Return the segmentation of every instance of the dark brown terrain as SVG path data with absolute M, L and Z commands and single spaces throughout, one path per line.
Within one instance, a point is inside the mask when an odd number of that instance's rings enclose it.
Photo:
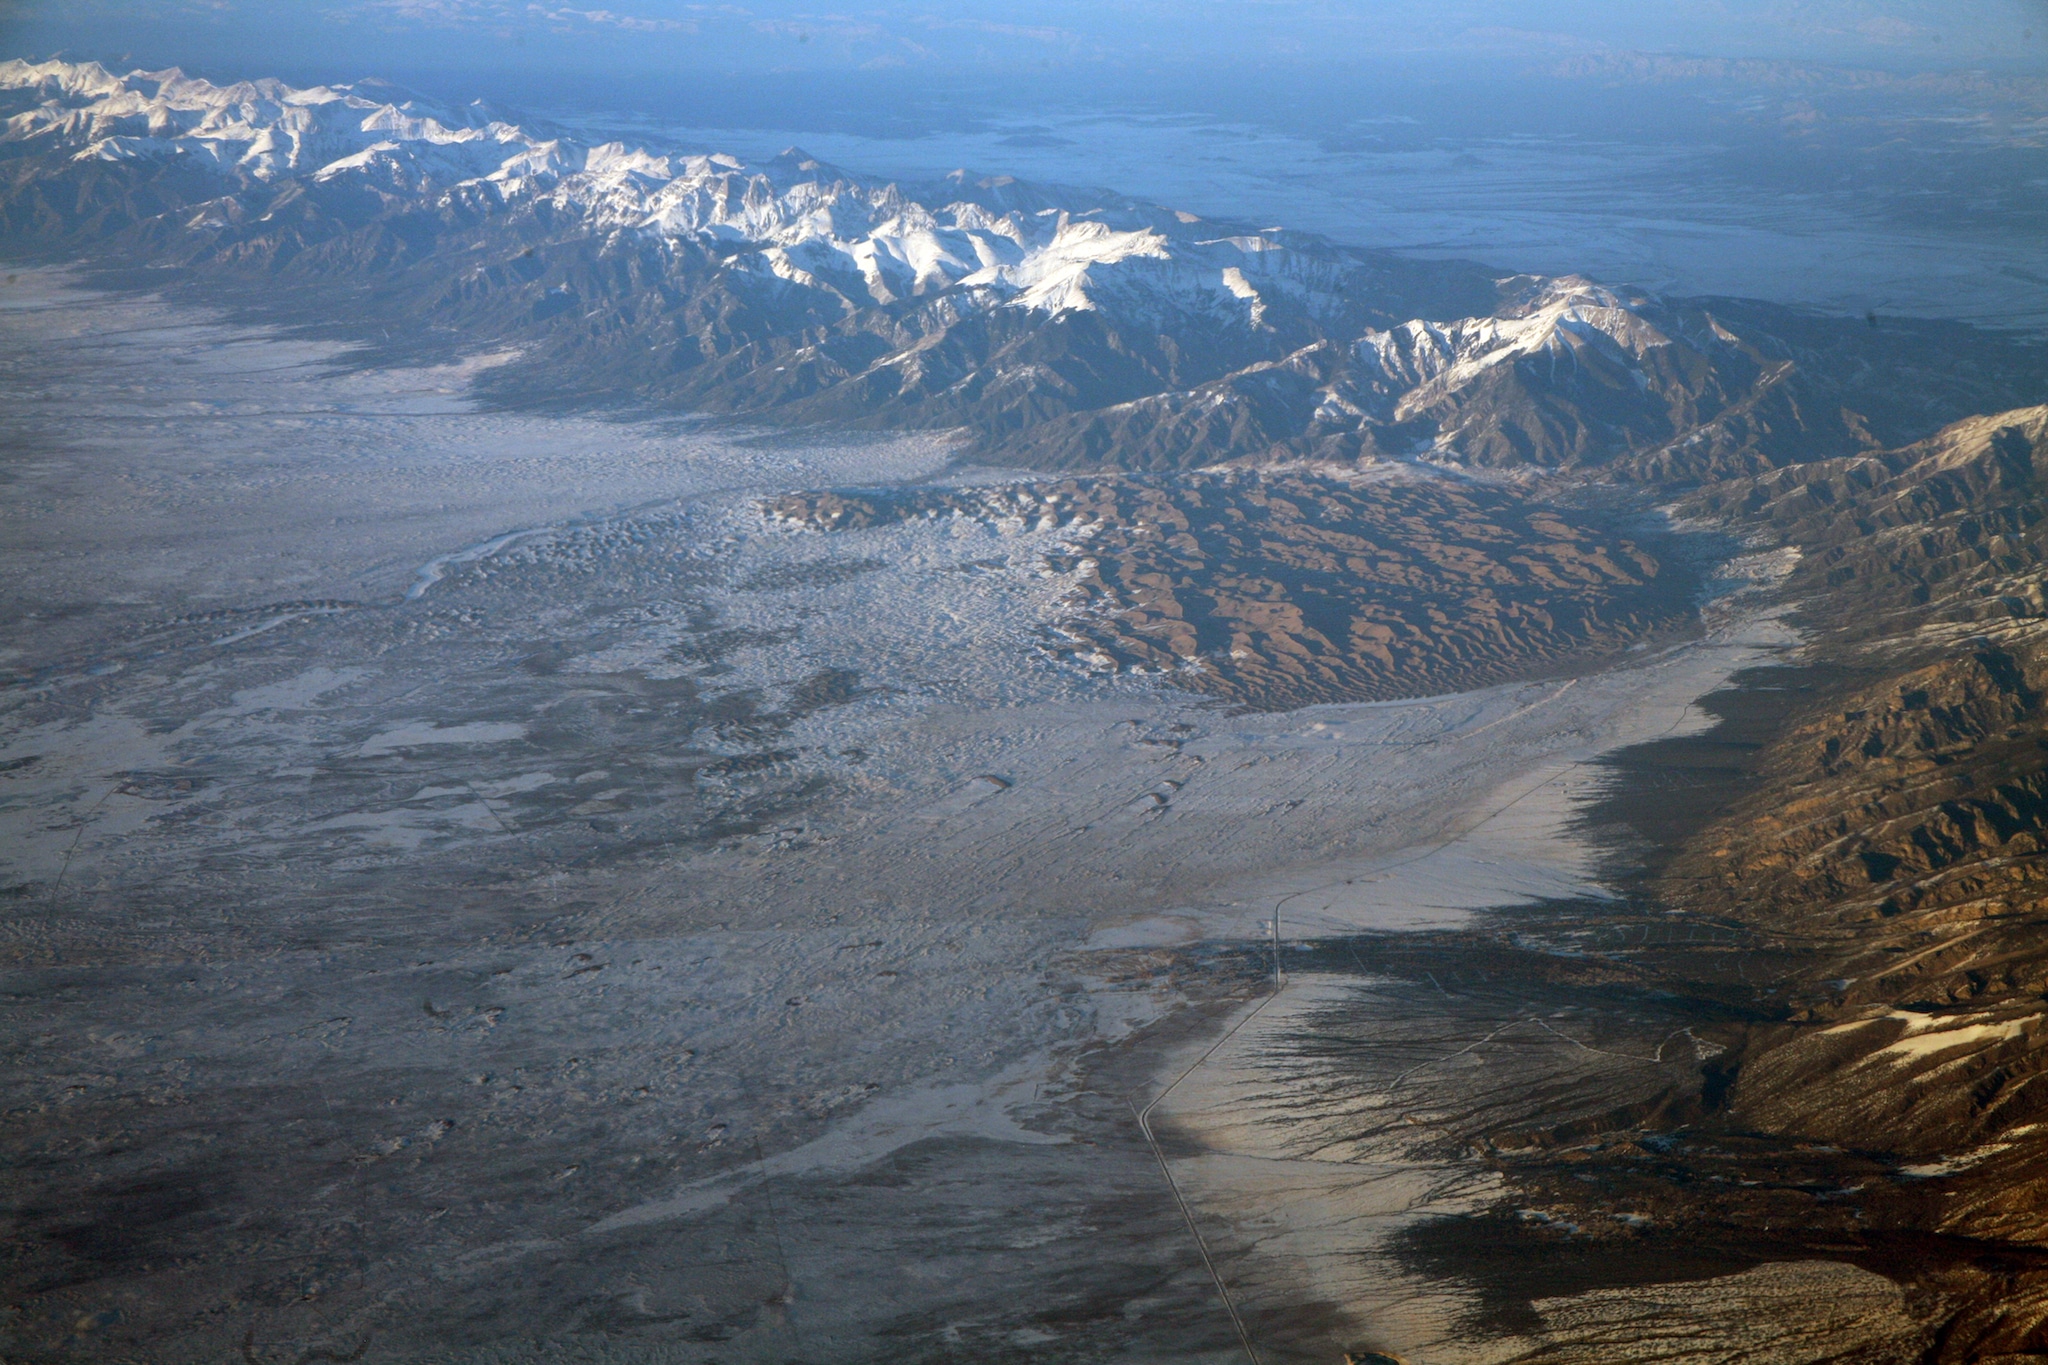
M 1653 838 L 1630 855 L 1644 864 L 1625 910 L 1561 907 L 1555 916 L 1508 915 L 1501 924 L 1517 948 L 1487 937 L 1466 947 L 1461 961 L 1538 999 L 1568 983 L 1576 996 L 1678 1002 L 1699 1044 L 1621 1088 L 1566 1091 L 1473 1116 L 1466 1135 L 1545 1221 L 1468 1229 L 1440 1226 L 1415 1240 L 1424 1265 L 1493 1264 L 1509 1306 L 1559 1284 L 1631 1284 L 1641 1265 L 1702 1257 L 1700 1275 L 1777 1262 L 1848 1261 L 1903 1285 L 1910 1324 L 1862 1354 L 1819 1342 L 1802 1359 L 2020 1361 L 2048 1353 L 2048 934 L 2048 636 L 2042 631 L 2043 480 L 2048 478 L 2048 411 L 2033 409 L 1963 423 L 1920 445 L 1870 458 L 1815 463 L 1700 490 L 1688 507 L 1772 533 L 1804 554 L 1789 584 L 1815 640 L 1803 667 L 1760 671 L 1711 704 L 1725 719 L 1707 738 L 1658 744 L 1622 758 L 1623 785 L 1603 819 Z M 1618 1045 L 1647 1051 L 1642 1033 L 1614 1025 Z M 1563 1350 L 1531 1359 L 1606 1358 Z
M 823 531 L 849 530 L 917 517 L 958 515 L 1021 526 L 1077 530 L 1044 558 L 1047 571 L 1076 575 L 1066 612 L 1049 633 L 1048 650 L 1065 661 L 1162 673 L 1180 687 L 1256 709 L 1279 710 L 1317 703 L 1433 695 L 1586 664 L 1689 622 L 1697 580 L 1682 562 L 1658 558 L 1607 519 L 1536 502 L 1503 487 L 1405 469 L 1325 469 L 1230 469 L 1171 478 L 1107 476 L 944 491 L 792 494 L 767 505 L 785 523 Z

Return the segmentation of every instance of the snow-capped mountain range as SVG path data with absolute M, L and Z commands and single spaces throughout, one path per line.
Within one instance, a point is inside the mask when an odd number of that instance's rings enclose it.
M 502 203 L 539 202 L 576 215 L 593 229 L 760 246 L 760 267 L 798 284 L 857 279 L 860 302 L 884 305 L 958 288 L 986 294 L 1002 304 L 1042 311 L 1095 307 L 1105 297 L 1136 304 L 1169 294 L 1258 322 L 1263 288 L 1312 295 L 1337 286 L 1326 271 L 1256 235 L 1167 237 L 1144 214 L 1092 204 L 1073 212 L 1018 196 L 1020 207 L 1003 205 L 1002 180 L 974 186 L 982 195 L 937 203 L 821 165 L 793 149 L 767 166 L 750 166 L 733 156 L 662 154 L 613 142 L 593 145 L 508 122 L 478 104 L 454 110 L 370 84 L 294 88 L 270 79 L 218 86 L 175 69 L 114 75 L 97 64 L 0 62 L 0 90 L 36 101 L 5 120 L 4 142 L 59 150 L 80 161 L 179 160 L 248 181 L 352 182 L 403 194 L 449 198 L 487 194 Z
M 768 162 L 586 141 L 476 105 L 450 109 L 373 82 L 299 89 L 271 79 L 218 85 L 171 70 L 117 75 L 96 64 L 0 62 L 0 241 L 93 254 L 110 249 L 206 275 L 216 290 L 238 278 L 319 291 L 374 282 L 379 327 L 453 328 L 480 341 L 521 345 L 534 363 L 519 382 L 789 419 L 966 429 L 983 456 L 1052 464 L 1180 465 L 1259 456 L 1416 456 L 1506 464 L 1607 462 L 1754 467 L 1916 436 L 1927 421 L 2030 396 L 1977 355 L 1914 396 L 1866 383 L 1872 371 L 1834 331 L 1818 353 L 1793 336 L 1809 323 L 1738 306 L 1675 302 L 1574 277 L 1539 279 L 1342 247 L 1312 235 L 1242 227 L 1115 196 L 956 173 L 918 186 L 861 177 L 791 151 Z
M 403 167 L 412 182 L 453 181 L 498 173 L 518 159 L 549 160 L 559 145 L 492 117 L 480 104 L 458 112 L 410 98 L 395 102 L 371 85 L 367 94 L 353 86 L 294 88 L 272 78 L 218 86 L 175 69 L 114 75 L 96 62 L 0 62 L 0 88 L 34 102 L 7 119 L 5 141 L 59 145 L 80 161 L 184 158 L 263 182 L 302 174 L 319 177 Z

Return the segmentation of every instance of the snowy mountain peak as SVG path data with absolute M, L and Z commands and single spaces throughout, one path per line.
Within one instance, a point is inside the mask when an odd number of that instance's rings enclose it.
M 794 283 L 839 290 L 853 306 L 894 303 L 964 287 L 989 304 L 1045 311 L 1109 309 L 1150 318 L 1187 310 L 1260 324 L 1271 294 L 1319 297 L 1313 282 L 1266 260 L 1276 244 L 1255 235 L 1203 241 L 1187 234 L 1193 215 L 1138 214 L 1098 202 L 1047 202 L 1049 195 L 1006 177 L 950 176 L 929 199 L 849 174 L 793 146 L 759 167 L 727 154 L 682 156 L 612 142 L 589 146 L 494 118 L 479 105 L 453 111 L 374 82 L 297 89 L 271 79 L 220 86 L 173 71 L 113 74 L 94 63 L 0 63 L 0 141 L 58 146 L 80 161 L 179 160 L 261 185 L 299 177 L 317 184 L 358 183 L 394 193 L 446 194 L 478 187 L 501 203 L 541 202 L 582 217 L 592 228 L 760 247 L 754 267 Z
M 391 86 L 366 84 L 372 95 L 350 86 L 294 88 L 270 78 L 219 86 L 172 69 L 115 76 L 96 63 L 0 62 L 0 108 L 8 112 L 0 142 L 59 144 L 81 160 L 181 159 L 262 182 L 303 175 L 328 178 L 352 172 L 389 174 L 395 162 L 415 171 L 414 181 L 482 176 L 543 141 L 515 126 L 494 120 L 480 104 L 456 111 L 408 97 L 393 103 Z
M 1656 299 L 1639 292 L 1612 289 L 1578 276 L 1516 277 L 1501 281 L 1503 302 L 1493 315 L 1445 321 L 1412 320 L 1392 328 L 1367 330 L 1353 348 L 1359 365 L 1358 391 L 1348 397 L 1399 422 L 1481 382 L 1494 369 L 1533 361 L 1567 382 L 1644 385 L 1653 358 L 1660 353 L 1699 353 L 1741 345 L 1738 338 L 1707 316 L 1705 328 L 1685 325 Z
M 1867 444 L 1866 417 L 1791 380 L 1792 352 L 1741 317 L 1572 276 L 1496 278 L 1477 266 L 1407 261 L 1273 228 L 1215 222 L 1108 194 L 957 170 L 930 184 L 899 184 L 850 173 L 793 146 L 758 164 L 725 152 L 585 140 L 474 105 L 451 109 L 374 81 L 299 89 L 271 79 L 218 85 L 172 70 L 116 75 L 95 64 L 0 62 L 0 145 L 61 177 L 106 177 L 99 189 L 161 223 L 181 260 L 309 260 L 309 269 L 412 271 L 436 281 L 432 297 L 524 338 L 569 328 L 618 366 L 708 407 L 968 426 L 1029 437 L 1064 460 L 1197 461 L 1218 450 L 1317 452 L 1320 459 L 1419 454 L 1504 465 L 1637 458 L 1730 468 L 1814 441 Z M 70 185 L 37 208 L 55 219 L 93 197 Z

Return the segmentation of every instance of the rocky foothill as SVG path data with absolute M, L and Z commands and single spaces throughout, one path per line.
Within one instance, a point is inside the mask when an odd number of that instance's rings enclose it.
M 2048 411 L 2036 408 L 1968 421 L 1903 451 L 1796 467 L 1698 489 L 1685 507 L 1801 552 L 1786 589 L 1813 637 L 1800 667 L 1762 671 L 1724 700 L 1721 751 L 1688 760 L 1675 744 L 1641 750 L 1613 806 L 1642 801 L 1644 775 L 1693 763 L 1731 778 L 1679 836 L 1633 853 L 1646 862 L 1625 915 L 1591 913 L 1591 923 L 1641 918 L 1685 927 L 1599 950 L 1572 972 L 1688 999 L 1715 1051 L 1686 1079 L 1591 1123 L 1509 1125 L 1474 1138 L 1527 1197 L 1585 1240 L 1683 1242 L 1764 1263 L 1818 1255 L 1863 1265 L 1906 1286 L 1915 1328 L 1871 1358 L 1948 1362 L 2033 1359 L 2048 1341 L 2048 1087 L 2048 632 L 2041 598 Z M 1761 704 L 1776 715 L 1762 726 L 1738 714 Z

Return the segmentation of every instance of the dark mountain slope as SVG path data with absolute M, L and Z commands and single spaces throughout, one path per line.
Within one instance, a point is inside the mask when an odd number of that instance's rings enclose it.
M 69 257 L 281 321 L 374 341 L 382 357 L 513 346 L 522 356 L 488 381 L 508 401 L 630 402 L 778 423 L 960 431 L 969 457 L 1043 468 L 1157 470 L 1242 460 L 1412 458 L 1497 466 L 1610 467 L 1626 478 L 1714 478 L 1907 444 L 1963 417 L 2048 397 L 2048 361 L 2040 347 L 1955 326 L 1828 319 L 1738 300 L 1670 300 L 1575 279 L 1499 278 L 1479 265 L 1416 261 L 1298 234 L 1212 221 L 1103 193 L 959 176 L 925 187 L 868 180 L 792 152 L 762 165 L 580 142 L 468 109 L 438 109 L 373 87 L 293 91 L 269 81 L 221 88 L 171 72 L 113 76 L 94 65 L 0 63 L 0 250 L 19 257 Z

